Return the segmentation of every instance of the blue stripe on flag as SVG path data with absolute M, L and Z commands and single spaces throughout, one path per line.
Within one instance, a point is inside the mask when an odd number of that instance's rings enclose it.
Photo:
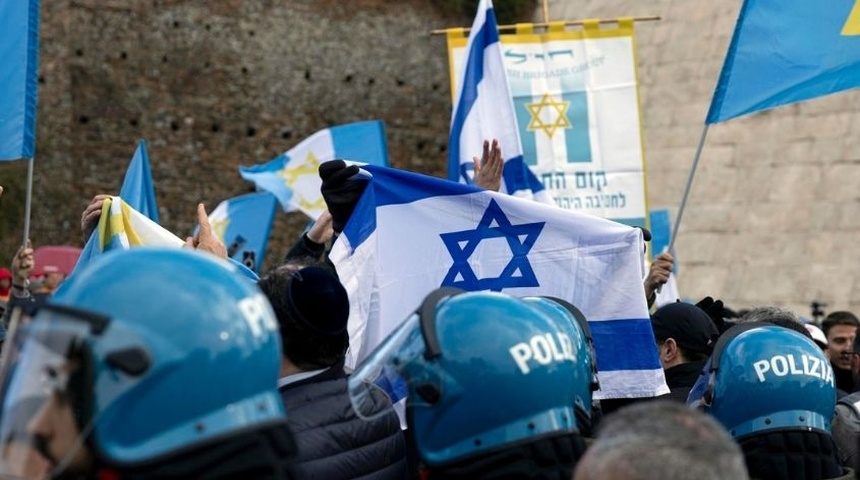
M 661 365 L 656 355 L 656 343 L 654 339 L 650 319 L 621 319 L 615 320 L 588 321 L 593 336 L 597 358 L 598 371 L 638 370 L 661 369 Z M 653 350 L 648 351 L 649 345 L 653 345 Z M 638 348 L 630 348 L 634 345 Z

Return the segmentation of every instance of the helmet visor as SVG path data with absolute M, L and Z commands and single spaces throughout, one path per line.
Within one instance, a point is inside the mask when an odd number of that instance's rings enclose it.
M 419 316 L 414 314 L 409 317 L 396 329 L 360 364 L 356 368 L 349 378 L 349 393 L 352 407 L 360 418 L 371 420 L 387 414 L 393 405 L 406 398 L 408 391 L 407 381 L 403 374 L 406 367 L 412 360 L 423 353 L 424 345 L 419 327 Z
M 92 427 L 90 394 L 92 387 L 91 363 L 87 343 L 93 329 L 94 322 L 105 325 L 106 318 L 62 307 L 47 305 L 41 307 L 33 318 L 17 315 L 10 326 L 10 337 L 5 343 L 0 369 L 0 466 L 0 478 L 46 478 L 74 472 L 85 472 L 93 460 L 84 442 Z

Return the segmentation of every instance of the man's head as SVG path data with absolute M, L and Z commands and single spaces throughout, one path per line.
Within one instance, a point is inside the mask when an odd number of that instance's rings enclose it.
M 855 315 L 847 311 L 838 311 L 830 314 L 822 321 L 822 329 L 827 339 L 830 359 L 834 367 L 847 370 L 852 368 L 852 356 L 853 344 L 860 321 Z
M 748 478 L 741 451 L 720 425 L 707 416 L 675 402 L 661 401 L 651 401 L 628 406 L 607 417 L 599 431 L 596 442 L 589 448 L 577 467 L 575 478 L 579 480 L 678 480 L 694 478 L 698 480 L 716 480 L 728 478 L 740 480 Z
M 652 315 L 651 322 L 657 344 L 660 360 L 664 369 L 685 363 L 705 360 L 710 355 L 719 333 L 715 325 L 705 311 L 694 305 L 678 302 L 663 306 Z
M 285 263 L 260 279 L 259 286 L 273 307 L 278 321 L 283 347 L 283 355 L 290 365 L 285 373 L 298 373 L 289 368 L 305 371 L 331 367 L 343 361 L 349 345 L 347 326 L 349 314 L 349 300 L 346 291 L 335 274 L 326 266 L 310 266 L 302 267 Z
M 7 446 L 30 441 L 59 477 L 80 473 L 93 476 L 102 469 L 125 471 L 172 461 L 181 451 L 184 458 L 197 451 L 263 430 L 288 436 L 284 412 L 276 387 L 280 353 L 276 319 L 262 293 L 227 263 L 200 253 L 185 250 L 142 248 L 104 255 L 70 278 L 32 318 L 20 321 L 7 347 L 8 362 L 0 374 L 2 400 L 0 415 L 0 452 L 14 451 Z

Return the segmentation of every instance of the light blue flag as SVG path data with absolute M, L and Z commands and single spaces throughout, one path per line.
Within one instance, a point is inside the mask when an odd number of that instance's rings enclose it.
M 650 243 L 653 256 L 658 255 L 668 248 L 670 243 L 671 231 L 671 221 L 668 209 L 662 209 L 660 210 L 651 210 L 649 215 L 650 225 L 650 230 L 652 237 Z M 673 269 L 676 273 L 678 270 L 677 263 Z
M 825 2 L 805 0 L 744 0 L 706 121 L 712 124 L 750 113 L 842 91 L 860 86 L 860 4 L 855 0 L 829 0 Z
M 268 241 L 277 203 L 277 199 L 271 194 L 267 192 L 258 193 L 239 196 L 222 202 L 210 213 L 209 218 L 213 231 L 224 243 L 231 258 L 258 272 L 265 256 Z
M 600 385 L 599 398 L 650 397 L 668 392 L 657 353 L 642 284 L 644 273 L 644 242 L 641 230 L 605 219 L 459 183 L 383 167 L 364 166 L 373 177 L 329 255 L 350 297 L 348 365 L 353 366 L 360 362 L 418 306 L 427 293 L 443 285 L 471 291 L 482 290 L 498 291 L 515 296 L 548 295 L 568 300 L 585 312 L 595 339 Z
M 37 93 L 40 0 L 0 0 L 0 160 L 32 159 L 34 155 Z
M 369 164 L 388 166 L 388 153 L 384 125 L 380 120 L 374 120 L 341 125 L 318 131 L 285 153 L 264 164 L 250 167 L 242 166 L 238 168 L 242 177 L 256 184 L 258 190 L 268 191 L 277 198 L 285 212 L 299 210 L 315 220 L 327 208 L 320 192 L 321 182 L 318 173 L 319 164 L 334 159 L 346 159 Z
M 449 145 L 448 180 L 471 183 L 474 175 L 473 157 L 481 155 L 483 140 L 498 139 L 505 162 L 501 191 L 512 195 L 530 198 L 546 203 L 554 203 L 543 185 L 524 162 L 516 117 L 503 62 L 495 14 L 491 0 L 481 0 L 466 46 L 467 56 L 460 71 L 462 76 L 458 80 L 452 116 Z
M 146 147 L 146 142 L 141 139 L 126 172 L 119 196 L 131 207 L 155 222 L 159 223 L 159 217 L 151 171 L 150 163 Z

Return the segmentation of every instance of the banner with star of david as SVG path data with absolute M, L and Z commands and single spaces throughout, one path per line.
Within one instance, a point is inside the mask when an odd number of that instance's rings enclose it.
M 668 392 L 657 354 L 642 284 L 644 273 L 644 242 L 641 230 L 604 219 L 465 184 L 383 167 L 363 166 L 373 177 L 329 255 L 350 296 L 348 365 L 354 367 L 413 312 L 429 292 L 443 285 L 474 291 L 496 291 L 515 296 L 548 295 L 566 299 L 584 311 L 594 334 L 600 383 L 599 398 L 625 398 L 648 397 Z M 492 342 L 484 337 L 475 342 Z
M 553 22 L 545 33 L 537 34 L 529 24 L 519 26 L 516 34 L 500 35 L 504 64 L 517 120 L 523 158 L 558 206 L 607 218 L 630 225 L 647 226 L 646 180 L 636 72 L 633 19 L 619 19 L 617 26 L 602 28 L 597 21 L 585 21 L 582 30 L 567 31 L 563 22 Z M 466 37 L 449 33 L 448 46 L 452 92 L 456 92 L 466 51 Z

